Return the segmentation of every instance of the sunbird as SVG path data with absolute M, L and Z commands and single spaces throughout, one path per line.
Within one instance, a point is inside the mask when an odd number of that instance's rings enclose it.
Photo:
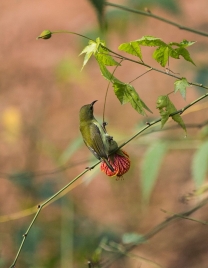
M 112 137 L 109 136 L 104 129 L 95 118 L 93 114 L 93 107 L 97 99 L 90 104 L 85 105 L 81 107 L 79 114 L 80 124 L 80 131 L 82 135 L 83 139 L 83 140 L 86 145 L 96 158 L 106 163 L 106 164 L 113 173 L 114 169 L 110 163 L 109 164 L 108 158 L 110 150 L 110 145 Z

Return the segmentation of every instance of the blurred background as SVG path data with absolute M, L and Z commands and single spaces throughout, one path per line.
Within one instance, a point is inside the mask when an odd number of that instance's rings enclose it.
M 95 100 L 95 116 L 101 123 L 105 93 L 108 83 L 102 76 L 95 60 L 93 58 L 81 72 L 83 57 L 79 55 L 87 43 L 82 37 L 66 34 L 57 34 L 48 40 L 35 40 L 43 30 L 67 30 L 79 33 L 92 38 L 100 37 L 106 41 L 108 47 L 118 53 L 117 47 L 122 43 L 138 39 L 145 35 L 150 35 L 161 38 L 166 42 L 180 42 L 184 39 L 198 42 L 188 49 L 196 66 L 182 60 L 171 60 L 169 68 L 179 76 L 186 77 L 188 81 L 196 82 L 208 85 L 207 61 L 208 51 L 208 38 L 181 30 L 157 20 L 106 6 L 101 19 L 91 1 L 86 0 L 74 1 L 25 1 L 7 0 L 0 3 L 1 44 L 0 49 L 0 195 L 0 267 L 9 267 L 15 256 L 23 236 L 34 215 L 25 216 L 35 210 L 36 206 L 51 196 L 96 160 L 83 144 L 79 130 L 79 120 L 78 116 L 80 107 Z M 17 263 L 17 267 L 43 268 L 88 267 L 87 261 L 92 260 L 92 267 L 97 267 L 95 263 L 100 251 L 99 246 L 103 241 L 121 243 L 128 234 L 144 234 L 169 216 L 160 210 L 163 209 L 172 212 L 181 212 L 190 208 L 198 202 L 197 198 L 187 203 L 179 202 L 182 197 L 195 189 L 191 171 L 194 154 L 199 146 L 207 137 L 200 128 L 188 128 L 188 136 L 184 140 L 184 131 L 179 128 L 170 128 L 176 125 L 172 120 L 167 126 L 170 130 L 160 131 L 160 124 L 124 147 L 131 159 L 131 168 L 121 181 L 107 177 L 97 167 L 84 176 L 72 191 L 42 210 L 28 236 Z M 134 250 L 135 257 L 127 256 L 114 262 L 110 267 L 116 268 L 123 267 L 166 267 L 170 268 L 181 267 L 207 267 L 208 234 L 207 226 L 185 220 L 181 220 L 174 223 Z M 108 123 L 108 132 L 120 144 L 132 136 L 148 122 L 160 117 L 156 107 L 157 97 L 173 91 L 175 79 L 156 72 L 150 72 L 133 83 L 134 87 L 153 113 L 142 118 L 128 103 L 122 107 L 115 96 L 111 85 L 107 98 L 105 118 Z M 203 31 L 208 30 L 207 11 L 207 1 L 141 0 L 113 1 L 115 3 L 142 10 L 148 9 L 152 13 L 186 26 Z M 144 162 L 155 146 L 166 142 L 167 146 L 160 155 L 161 160 L 156 178 L 149 192 L 148 200 L 144 201 L 145 185 L 141 183 L 144 166 Z M 122 67 L 117 69 L 115 76 L 127 83 L 146 71 L 143 66 L 123 61 Z M 186 125 L 203 123 L 207 118 L 206 98 L 202 105 L 194 106 L 182 116 Z M 188 88 L 186 101 L 178 94 L 169 95 L 178 110 L 206 92 L 193 86 Z M 153 48 L 143 48 L 143 58 L 146 64 L 162 69 L 152 58 Z M 207 209 L 203 208 L 193 216 L 208 221 Z M 101 261 L 113 254 L 102 249 Z M 148 169 L 152 169 L 150 160 Z M 100 22 L 104 29 L 100 29 Z

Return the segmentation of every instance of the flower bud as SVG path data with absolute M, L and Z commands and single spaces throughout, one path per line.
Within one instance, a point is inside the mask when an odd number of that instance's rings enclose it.
M 36 38 L 39 39 L 47 39 L 51 38 L 52 34 L 53 33 L 49 30 L 45 30 Z

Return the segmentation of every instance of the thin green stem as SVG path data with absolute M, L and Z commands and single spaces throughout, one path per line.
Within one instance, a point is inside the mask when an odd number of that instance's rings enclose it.
M 108 2 L 104 2 L 105 5 L 108 6 L 114 7 L 120 9 L 133 13 L 139 14 L 145 16 L 151 17 L 161 21 L 165 23 L 169 24 L 178 28 L 181 30 L 183 30 L 195 33 L 196 34 L 208 37 L 208 33 L 207 32 L 203 32 L 195 29 L 184 26 L 169 20 L 159 16 L 152 14 L 154 13 L 148 12 L 147 12 L 130 8 L 121 5 Z
M 105 115 L 105 109 L 106 105 L 107 97 L 108 92 L 111 81 L 112 78 L 116 70 L 123 60 L 122 58 L 121 61 L 120 61 L 118 66 L 117 64 L 113 71 L 111 75 L 111 78 L 109 82 L 108 83 L 107 89 L 105 95 L 104 103 L 103 112 L 103 124 L 105 121 L 104 117 Z
M 65 30 L 60 30 L 58 31 L 53 31 L 50 33 L 55 34 L 64 33 L 73 34 L 84 38 L 89 40 L 90 41 L 94 41 L 94 42 L 96 41 L 88 37 L 81 34 L 78 34 L 78 33 Z
M 28 236 L 29 232 L 37 218 L 43 207 L 62 192 L 76 181 L 87 172 L 91 169 L 95 167 L 95 166 L 99 164 L 99 162 L 93 165 L 93 166 L 88 169 L 86 169 L 76 177 L 72 180 L 66 185 L 52 196 L 49 198 L 44 202 L 38 206 L 38 210 L 30 224 L 28 228 L 23 236 L 23 238 L 17 253 L 15 258 L 10 268 L 14 268 L 18 259 L 25 241 L 27 236 Z
M 152 67 L 151 69 L 149 69 L 145 72 L 134 79 L 129 82 L 129 84 L 133 83 L 133 82 L 141 77 L 151 71 L 152 71 Z

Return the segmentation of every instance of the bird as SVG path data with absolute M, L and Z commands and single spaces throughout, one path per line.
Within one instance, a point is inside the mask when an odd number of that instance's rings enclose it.
M 93 109 L 94 105 L 97 101 L 97 99 L 90 104 L 85 105 L 81 107 L 79 114 L 80 126 L 80 131 L 82 135 L 84 143 L 85 143 L 88 148 L 93 154 L 96 158 L 104 162 L 105 162 L 109 169 L 113 172 L 114 170 L 108 159 L 112 137 L 108 135 L 106 131 L 99 123 L 95 118 L 93 113 Z

